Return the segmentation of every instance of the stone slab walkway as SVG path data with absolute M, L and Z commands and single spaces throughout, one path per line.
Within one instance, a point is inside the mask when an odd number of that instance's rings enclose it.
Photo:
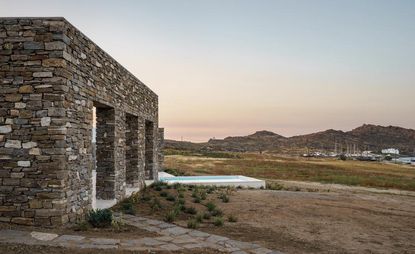
M 87 237 L 76 235 L 61 235 L 50 233 L 22 231 L 16 230 L 0 230 L 0 243 L 7 243 L 31 245 L 37 245 L 72 248 L 105 249 L 113 249 L 143 251 L 158 251 L 162 250 L 173 251 L 179 251 L 185 249 L 204 249 L 208 248 L 230 253 L 235 254 L 279 254 L 282 252 L 273 251 L 255 244 L 233 240 L 222 236 L 206 233 L 196 230 L 187 229 L 179 226 L 161 221 L 130 215 L 124 215 L 117 214 L 116 216 L 127 224 L 152 232 L 157 232 L 160 236 L 156 237 L 147 237 L 135 239 L 124 239 L 102 238 Z
M 257 244 L 229 239 L 229 238 L 217 235 L 207 233 L 197 230 L 188 229 L 172 224 L 161 221 L 138 216 L 123 214 L 116 214 L 116 216 L 120 216 L 123 222 L 129 225 L 165 236 L 163 239 L 169 239 L 171 244 L 174 244 L 180 247 L 191 249 L 192 248 L 210 248 L 235 254 L 251 253 L 256 254 L 283 254 L 280 252 L 271 250 L 263 247 Z

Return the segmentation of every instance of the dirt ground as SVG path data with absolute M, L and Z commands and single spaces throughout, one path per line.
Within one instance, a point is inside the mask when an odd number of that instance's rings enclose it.
M 369 193 L 365 194 L 352 194 L 329 192 L 302 192 L 280 191 L 243 190 L 231 195 L 231 203 L 221 203 L 220 206 L 226 214 L 237 214 L 240 222 L 233 224 L 228 223 L 222 228 L 212 227 L 201 229 L 207 231 L 246 241 L 253 241 L 273 249 L 289 253 L 415 253 L 415 197 Z
M 324 190 L 302 191 L 301 187 L 299 191 L 271 190 L 238 190 L 230 192 L 230 203 L 223 203 L 218 197 L 218 193 L 209 194 L 206 200 L 196 204 L 192 202 L 191 191 L 187 190 L 184 194 L 186 202 L 186 207 L 191 206 L 196 208 L 199 214 L 207 211 L 204 204 L 210 201 L 215 203 L 224 213 L 225 225 L 221 227 L 214 226 L 211 220 L 200 224 L 199 230 L 225 236 L 237 240 L 254 242 L 266 247 L 286 253 L 415 253 L 415 197 L 415 193 L 409 192 L 414 195 L 401 195 L 372 192 L 370 188 L 348 187 L 346 192 L 342 186 L 330 185 L 330 190 Z M 162 220 L 173 203 L 159 196 L 160 192 L 150 189 L 148 195 L 159 198 L 163 208 L 156 212 L 150 210 L 147 203 L 139 203 L 137 207 L 138 214 Z M 188 221 L 193 215 L 181 214 L 173 223 L 186 227 Z M 230 215 L 235 215 L 239 221 L 233 224 L 225 219 Z M 173 188 L 165 191 L 174 196 L 176 192 Z M 351 189 L 356 188 L 356 193 Z

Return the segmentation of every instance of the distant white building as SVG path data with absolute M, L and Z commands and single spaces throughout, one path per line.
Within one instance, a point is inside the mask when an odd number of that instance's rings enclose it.
M 384 149 L 382 150 L 382 154 L 394 154 L 399 155 L 400 151 L 399 153 L 399 149 L 391 148 L 387 148 L 389 149 Z

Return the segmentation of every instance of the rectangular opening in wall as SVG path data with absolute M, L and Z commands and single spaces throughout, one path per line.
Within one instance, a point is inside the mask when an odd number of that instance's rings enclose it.
M 95 189 L 96 199 L 111 200 L 115 198 L 115 162 L 114 157 L 115 149 L 115 113 L 114 108 L 100 103 L 94 103 L 96 119 L 95 118 L 96 126 L 96 133 L 95 137 L 96 143 L 95 151 L 96 163 L 96 185 Z
M 154 127 L 154 123 L 151 121 L 146 120 L 145 123 L 145 176 L 146 180 L 152 180 L 154 177 Z
M 138 117 L 131 114 L 126 113 L 126 128 L 125 132 L 126 144 L 125 150 L 126 170 L 126 182 L 128 187 L 139 187 L 140 182 L 139 181 L 139 148 Z

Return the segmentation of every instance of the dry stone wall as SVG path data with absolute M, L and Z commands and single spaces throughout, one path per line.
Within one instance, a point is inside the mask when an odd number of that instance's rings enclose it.
M 159 165 L 158 96 L 83 34 L 63 18 L 0 18 L 0 174 L 0 221 L 31 225 L 59 225 L 81 218 L 91 206 L 92 194 L 92 170 L 94 166 L 92 140 L 93 116 L 93 107 L 97 107 L 97 143 L 96 147 L 97 171 L 97 198 L 106 199 L 120 199 L 125 195 L 126 183 L 126 163 L 137 168 L 131 175 L 135 178 L 129 180 L 131 187 L 141 187 L 145 180 L 146 158 L 151 162 L 152 179 L 156 177 Z M 126 133 L 132 124 L 137 132 L 129 137 L 137 138 L 133 143 L 136 150 L 135 155 L 126 149 Z M 135 117 L 136 123 L 128 123 L 126 115 Z

